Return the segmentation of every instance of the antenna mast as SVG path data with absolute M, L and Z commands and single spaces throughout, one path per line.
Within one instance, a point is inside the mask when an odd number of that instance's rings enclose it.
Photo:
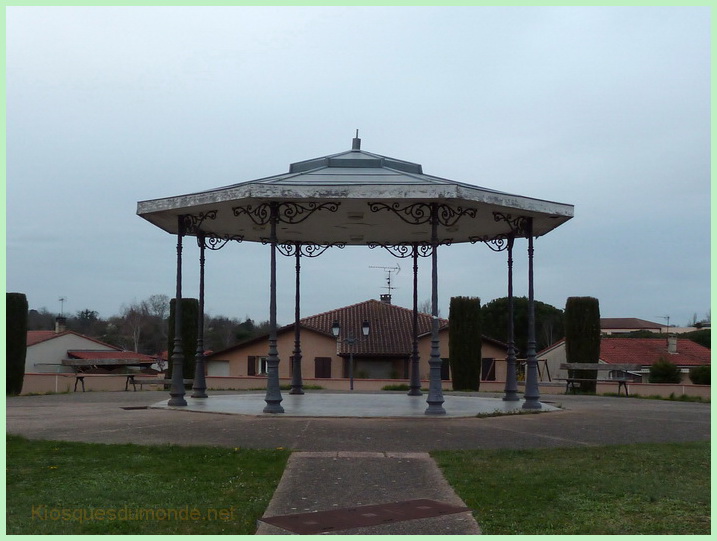
M 670 316 L 668 315 L 664 316 L 656 316 L 658 317 L 666 320 L 667 328 L 667 329 L 666 333 L 669 338 L 670 330 Z
M 62 317 L 64 317 L 64 302 L 68 299 L 65 297 L 61 297 L 58 299 L 61 304 L 61 308 L 60 315 Z
M 396 265 L 398 266 L 393 267 L 379 266 L 369 266 L 369 268 L 380 269 L 384 270 L 387 274 L 386 275 L 387 286 L 383 287 L 388 290 L 388 294 L 381 294 L 381 300 L 386 303 L 391 304 L 391 291 L 398 288 L 392 285 L 392 278 L 391 273 L 394 272 L 397 276 L 400 272 L 400 266 Z

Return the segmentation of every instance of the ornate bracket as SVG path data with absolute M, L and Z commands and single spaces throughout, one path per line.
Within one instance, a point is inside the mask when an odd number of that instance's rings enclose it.
M 511 233 L 512 234 L 501 234 L 493 238 L 483 237 L 470 237 L 469 239 L 472 244 L 479 242 L 483 242 L 492 250 L 496 252 L 500 252 L 512 247 L 514 241 L 515 235 Z
M 280 253 L 285 256 L 292 256 L 299 255 L 305 257 L 317 257 L 322 254 L 328 249 L 332 247 L 342 249 L 347 245 L 344 243 L 337 243 L 321 244 L 297 242 L 287 242 L 283 243 L 277 244 L 277 248 Z
M 418 225 L 431 222 L 433 215 L 433 205 L 435 205 L 435 217 L 439 224 L 448 227 L 455 225 L 463 216 L 468 216 L 475 219 L 477 212 L 477 208 L 471 208 L 453 207 L 444 203 L 434 204 L 420 202 L 401 207 L 400 203 L 396 202 L 391 204 L 379 203 L 368 203 L 369 207 L 372 212 L 378 212 L 384 210 L 392 212 L 403 221 L 409 224 Z
M 509 226 L 513 235 L 522 237 L 528 235 L 528 217 L 520 216 L 514 218 L 509 214 L 504 214 L 497 212 L 493 212 L 495 222 L 505 221 Z
M 265 225 L 271 222 L 272 216 L 272 206 L 276 206 L 276 218 L 278 222 L 293 224 L 297 224 L 302 222 L 311 216 L 315 211 L 326 210 L 330 212 L 337 212 L 340 203 L 335 202 L 331 202 L 319 204 L 314 202 L 303 204 L 292 202 L 274 202 L 272 203 L 262 203 L 256 206 L 251 205 L 232 207 L 233 212 L 236 217 L 246 214 L 256 225 Z
M 507 223 L 511 231 L 508 235 L 502 233 L 493 237 L 469 237 L 471 243 L 483 242 L 492 250 L 498 252 L 505 250 L 512 247 L 515 237 L 528 237 L 527 227 L 528 223 L 528 218 L 522 216 L 512 217 L 513 215 L 493 212 L 494 221 L 499 222 L 503 221 Z
M 244 237 L 240 235 L 222 235 L 222 236 L 211 233 L 206 233 L 204 234 L 197 234 L 197 240 L 198 246 L 206 248 L 210 250 L 218 250 L 224 247 L 230 241 L 242 242 Z
M 213 220 L 217 218 L 217 210 L 210 210 L 205 213 L 201 213 L 198 215 L 193 215 L 187 214 L 181 216 L 183 228 L 183 233 L 189 235 L 198 233 L 203 222 L 208 219 Z
M 413 257 L 414 249 L 419 257 L 429 257 L 432 253 L 432 245 L 428 242 L 419 242 L 408 244 L 388 244 L 376 242 L 370 242 L 366 245 L 371 249 L 379 247 L 386 249 L 393 257 L 403 258 Z M 452 241 L 450 239 L 439 242 L 439 245 L 450 245 Z

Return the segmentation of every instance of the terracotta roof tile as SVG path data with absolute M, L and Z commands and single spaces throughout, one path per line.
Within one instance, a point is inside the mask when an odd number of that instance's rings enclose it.
M 112 348 L 118 351 L 122 349 L 113 345 L 102 342 L 96 339 L 70 330 L 57 333 L 54 331 L 41 330 L 37 331 L 27 331 L 26 344 L 28 347 L 45 341 L 68 335 L 74 335 L 101 345 Z
M 70 358 L 88 360 L 96 360 L 100 361 L 110 359 L 136 360 L 139 362 L 147 362 L 151 363 L 156 360 L 154 357 L 147 355 L 129 351 L 108 351 L 86 350 L 68 350 L 67 353 Z
M 27 339 L 27 346 L 31 346 L 56 337 L 62 334 L 67 334 L 63 333 L 58 334 L 53 331 L 41 331 L 28 331 L 26 341 Z
M 601 329 L 661 329 L 663 325 L 645 320 L 636 318 L 601 318 L 600 323 Z
M 412 310 L 376 300 L 370 300 L 301 319 L 301 326 L 331 336 L 332 323 L 337 319 L 341 328 L 340 338 L 363 338 L 353 347 L 354 355 L 397 355 L 404 356 L 412 350 Z M 431 332 L 432 315 L 418 313 L 418 335 L 420 336 Z M 365 318 L 371 326 L 369 335 L 365 340 L 360 329 Z M 348 354 L 351 346 L 341 340 L 339 350 L 341 354 Z M 439 328 L 448 327 L 448 321 L 439 317 Z
M 688 339 L 677 339 L 677 353 L 673 354 L 668 353 L 666 339 L 658 338 L 603 338 L 601 342 L 600 359 L 608 363 L 638 363 L 644 365 L 650 365 L 657 361 L 663 356 L 678 366 L 688 366 L 707 365 L 711 364 L 711 354 L 710 350 Z

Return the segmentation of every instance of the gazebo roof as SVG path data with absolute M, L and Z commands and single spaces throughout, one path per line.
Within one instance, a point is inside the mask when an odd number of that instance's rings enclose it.
M 292 205 L 288 210 L 295 220 L 282 220 L 277 227 L 277 241 L 282 242 L 301 242 L 319 244 L 341 243 L 363 245 L 371 243 L 400 244 L 430 241 L 431 225 L 426 219 L 426 205 L 437 204 L 466 214 L 439 226 L 440 241 L 461 242 L 492 239 L 512 232 L 509 221 L 496 219 L 496 214 L 511 218 L 533 218 L 533 237 L 543 235 L 573 217 L 573 206 L 516 195 L 424 174 L 421 165 L 360 150 L 360 139 L 354 139 L 353 150 L 291 164 L 287 173 L 196 193 L 138 202 L 137 214 L 168 232 L 177 234 L 179 215 L 206 216 L 211 212 L 211 218 L 203 221 L 200 228 L 206 234 L 223 238 L 239 236 L 248 241 L 265 241 L 269 235 L 269 224 L 258 219 L 261 206 L 274 202 Z

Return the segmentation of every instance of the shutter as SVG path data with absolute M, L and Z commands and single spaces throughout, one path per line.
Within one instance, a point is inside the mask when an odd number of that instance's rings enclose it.
M 248 356 L 247 365 L 247 375 L 250 376 L 255 376 L 256 374 L 256 357 L 254 356 Z

